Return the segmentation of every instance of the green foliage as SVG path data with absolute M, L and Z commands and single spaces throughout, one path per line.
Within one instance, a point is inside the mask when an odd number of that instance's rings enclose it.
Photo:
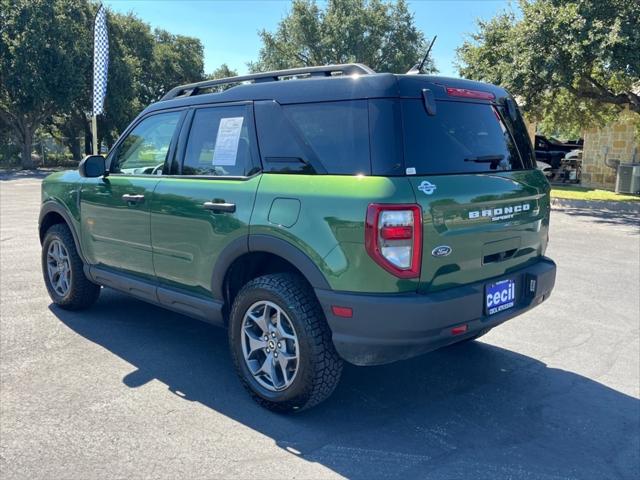
M 210 74 L 205 77 L 208 79 L 218 79 L 231 77 L 238 76 L 238 71 L 231 69 L 225 62 L 216 69 Z M 220 85 L 214 87 L 209 90 L 212 92 L 221 92 L 232 85 Z
M 207 79 L 215 79 L 231 77 L 239 75 L 237 71 L 232 69 L 225 63 L 223 63 L 209 75 L 207 75 Z
M 55 112 L 68 109 L 83 90 L 83 71 L 90 66 L 91 59 L 82 50 L 79 40 L 83 37 L 85 25 L 91 22 L 90 14 L 81 0 L 58 0 L 54 2 L 42 0 L 0 0 L 0 120 L 11 129 L 21 147 L 22 167 L 32 168 L 31 149 L 35 131 L 44 120 Z
M 502 13 L 488 21 L 478 21 L 478 30 L 458 49 L 459 69 L 463 77 L 492 82 L 503 86 L 516 96 L 530 117 L 541 122 L 542 130 L 575 133 L 587 126 L 605 123 L 626 107 L 635 112 L 640 112 L 640 3 L 636 0 L 520 0 L 521 17 L 509 12 Z
M 323 10 L 314 0 L 294 0 L 290 12 L 279 24 L 275 32 L 261 31 L 260 36 L 263 43 L 257 62 L 248 64 L 253 72 L 308 66 L 356 62 L 365 64 L 377 71 L 403 73 L 419 62 L 427 49 L 423 34 L 416 26 L 404 0 L 395 3 L 378 0 L 329 0 Z M 436 70 L 430 59 L 424 67 L 428 73 Z
M 34 134 L 41 126 L 63 138 L 77 160 L 81 157 L 80 140 L 84 137 L 86 146 L 90 145 L 91 137 L 89 118 L 91 107 L 93 55 L 93 21 L 98 5 L 85 0 L 0 0 L 0 122 L 10 130 L 22 150 L 22 167 L 32 167 L 31 152 Z M 100 140 L 110 144 L 143 107 L 156 100 L 174 85 L 203 79 L 203 47 L 199 40 L 158 30 L 153 33 L 148 25 L 133 15 L 124 15 L 108 12 L 110 54 L 107 95 L 105 102 L 105 114 L 98 118 Z
M 82 157 L 82 143 L 89 154 L 91 143 L 90 118 L 91 110 L 93 55 L 93 22 L 98 6 L 95 0 L 0 0 L 0 139 L 3 163 L 19 149 L 23 168 L 33 167 L 31 155 L 36 131 L 57 138 L 66 144 L 76 161 Z M 405 72 L 422 58 L 426 48 L 423 35 L 417 28 L 404 0 L 330 0 L 322 8 L 313 0 L 294 0 L 290 13 L 280 24 L 275 32 L 260 32 L 263 44 L 258 61 L 249 65 L 252 70 L 278 69 L 306 65 L 355 62 L 365 63 L 377 71 Z M 178 84 L 237 75 L 225 63 L 205 78 L 203 71 L 203 47 L 199 40 L 151 28 L 133 14 L 123 15 L 108 10 L 110 52 L 107 95 L 105 101 L 105 113 L 98 118 L 99 142 L 110 145 L 140 110 Z M 436 71 L 430 59 L 424 70 Z
M 199 81 L 204 79 L 204 67 L 203 63 L 204 49 L 199 39 L 178 35 L 174 35 L 166 31 L 157 29 L 154 33 L 153 52 L 153 57 L 149 79 L 150 96 L 149 100 L 156 100 L 160 98 L 172 88 L 177 85 Z

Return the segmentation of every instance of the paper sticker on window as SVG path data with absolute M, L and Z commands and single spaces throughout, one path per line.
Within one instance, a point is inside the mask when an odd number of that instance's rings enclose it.
M 230 117 L 228 118 L 222 118 L 219 125 L 213 156 L 212 164 L 215 166 L 235 166 L 239 142 L 243 121 L 244 117 Z

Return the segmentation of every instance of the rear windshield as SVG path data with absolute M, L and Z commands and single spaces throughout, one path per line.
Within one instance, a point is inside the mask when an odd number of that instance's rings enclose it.
M 405 168 L 415 168 L 416 175 L 489 172 L 519 170 L 531 168 L 531 162 L 528 150 L 521 155 L 503 119 L 504 115 L 501 108 L 482 103 L 447 101 L 438 101 L 435 116 L 428 115 L 422 100 L 402 100 L 402 113 L 403 117 Z

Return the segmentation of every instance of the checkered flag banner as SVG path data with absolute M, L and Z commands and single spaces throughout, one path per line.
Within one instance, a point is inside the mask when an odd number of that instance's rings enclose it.
M 92 113 L 94 116 L 102 114 L 104 110 L 104 101 L 106 94 L 109 50 L 108 35 L 106 19 L 106 9 L 101 4 L 96 15 L 94 25 L 94 59 L 93 82 L 93 104 Z

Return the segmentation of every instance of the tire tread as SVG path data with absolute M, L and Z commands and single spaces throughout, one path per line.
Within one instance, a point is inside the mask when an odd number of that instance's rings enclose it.
M 278 403 L 265 399 L 253 391 L 249 383 L 245 378 L 239 364 L 242 360 L 233 355 L 236 369 L 244 385 L 258 403 L 269 409 L 277 411 L 301 411 L 312 407 L 320 403 L 332 394 L 338 383 L 342 372 L 343 362 L 337 353 L 333 344 L 330 331 L 318 301 L 305 279 L 298 275 L 290 273 L 282 273 L 262 276 L 250 281 L 241 289 L 234 302 L 231 314 L 232 319 L 243 312 L 236 311 L 245 297 L 258 289 L 262 289 L 274 292 L 281 296 L 289 308 L 295 309 L 298 314 L 298 320 L 304 324 L 306 332 L 298 332 L 298 335 L 307 335 L 311 347 L 314 367 L 309 388 L 309 394 L 303 404 Z M 234 346 L 230 345 L 233 352 Z
M 84 264 L 77 251 L 74 239 L 68 226 L 62 223 L 58 223 L 51 226 L 45 234 L 43 243 L 42 262 L 44 281 L 50 296 L 56 305 L 64 309 L 71 310 L 80 310 L 88 308 L 96 302 L 100 294 L 101 287 L 90 281 L 84 274 Z M 53 235 L 57 236 L 62 242 L 67 250 L 69 257 L 72 277 L 71 286 L 71 291 L 67 297 L 62 298 L 54 292 L 50 287 L 46 268 L 46 255 L 48 238 Z

